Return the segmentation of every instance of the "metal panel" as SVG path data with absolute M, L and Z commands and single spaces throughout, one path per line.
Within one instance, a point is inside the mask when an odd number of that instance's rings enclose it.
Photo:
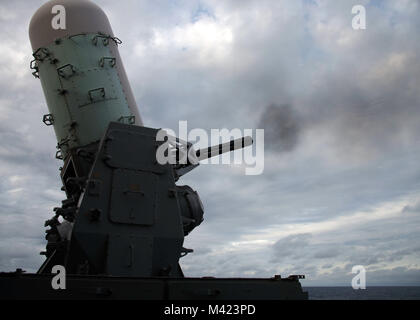
M 156 199 L 157 195 L 156 194 L 158 179 L 156 175 L 146 172 L 137 172 L 132 170 L 116 169 L 113 174 L 113 180 L 111 201 L 110 220 L 115 223 L 119 223 L 143 225 L 153 225 L 155 219 Z
M 151 274 L 152 268 L 153 238 L 145 236 L 124 235 L 120 235 L 110 235 L 108 239 L 107 264 L 107 272 L 111 275 L 118 275 L 123 274 L 127 276 L 147 276 Z
M 146 131 L 143 133 L 133 131 L 117 130 L 112 130 L 109 134 L 110 139 L 108 139 L 106 147 L 106 153 L 109 157 L 106 161 L 107 165 L 117 168 L 117 167 L 135 170 L 151 171 L 157 173 L 162 173 L 167 169 L 163 166 L 157 164 L 156 157 L 156 149 L 158 144 L 155 138 L 157 130 Z M 127 149 L 127 145 L 132 147 L 128 148 Z

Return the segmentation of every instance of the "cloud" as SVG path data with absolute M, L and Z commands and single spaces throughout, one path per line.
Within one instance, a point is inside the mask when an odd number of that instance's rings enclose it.
M 269 104 L 264 110 L 259 121 L 258 128 L 264 129 L 264 135 L 266 150 L 274 150 L 278 152 L 287 151 L 292 151 L 298 142 L 301 126 L 300 121 L 296 113 L 295 109 L 288 105 L 277 106 L 273 104 Z
M 323 249 L 315 253 L 313 257 L 317 259 L 333 258 L 338 256 L 340 252 L 339 251 L 337 248 L 330 248 L 326 249 Z
M 303 233 L 305 234 L 300 234 L 292 235 L 285 237 L 279 240 L 274 243 L 273 248 L 275 252 L 275 255 L 277 259 L 291 255 L 300 255 L 299 251 L 309 245 L 309 239 L 311 238 L 311 234 L 307 233 Z

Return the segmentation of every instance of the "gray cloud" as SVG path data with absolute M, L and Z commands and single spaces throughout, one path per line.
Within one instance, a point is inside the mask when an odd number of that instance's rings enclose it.
M 275 252 L 275 257 L 278 259 L 292 255 L 296 256 L 300 255 L 301 250 L 309 244 L 309 239 L 313 236 L 310 234 L 298 234 L 294 235 L 288 236 L 279 240 L 274 243 L 273 248 Z
M 288 105 L 281 105 L 279 106 L 271 104 L 265 108 L 258 123 L 257 128 L 264 129 L 265 146 L 266 150 L 273 150 L 278 152 L 287 151 L 292 151 L 298 142 L 301 128 L 300 120 L 297 115 L 295 109 Z
M 336 248 L 335 247 L 331 248 L 323 249 L 317 252 L 313 255 L 314 258 L 319 259 L 332 258 L 337 257 L 340 253 L 340 251 Z

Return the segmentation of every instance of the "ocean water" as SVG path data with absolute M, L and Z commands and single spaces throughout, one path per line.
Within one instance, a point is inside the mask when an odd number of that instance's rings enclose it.
M 420 300 L 420 287 L 416 286 L 406 286 L 402 287 L 394 286 L 379 286 L 367 287 L 364 289 L 355 290 L 350 286 L 348 287 L 303 287 L 303 290 L 307 292 L 310 300 Z

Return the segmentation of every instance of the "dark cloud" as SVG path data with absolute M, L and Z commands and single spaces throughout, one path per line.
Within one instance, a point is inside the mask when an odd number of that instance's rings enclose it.
M 301 125 L 300 120 L 295 110 L 289 105 L 279 105 L 271 104 L 265 108 L 258 123 L 257 128 L 264 129 L 265 149 L 279 152 L 288 151 L 292 151 L 297 144 L 300 135 Z
M 329 248 L 320 250 L 313 255 L 314 258 L 319 259 L 332 258 L 337 257 L 340 253 L 340 252 L 337 248 L 333 247 L 335 248 Z

